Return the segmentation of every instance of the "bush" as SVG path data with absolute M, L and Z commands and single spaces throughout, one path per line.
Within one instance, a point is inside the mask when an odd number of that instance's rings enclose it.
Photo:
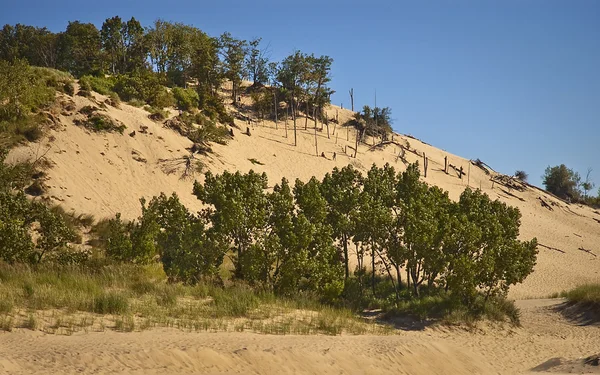
M 528 178 L 528 174 L 524 171 L 520 170 L 517 170 L 514 175 L 516 178 L 523 182 L 527 182 Z
M 87 91 L 94 91 L 100 94 L 105 95 L 109 95 L 113 92 L 114 82 L 114 78 L 110 77 L 102 77 L 86 75 L 81 77 L 79 81 L 81 86 L 86 88 Z
M 174 100 L 173 96 L 161 83 L 157 75 L 151 72 L 144 71 L 132 76 L 122 75 L 117 76 L 115 82 L 113 89 L 119 96 L 122 100 L 127 101 L 138 100 L 143 101 L 151 106 L 161 108 L 168 107 L 174 104 Z
M 178 108 L 184 111 L 188 111 L 195 108 L 198 108 L 199 102 L 199 98 L 198 94 L 195 90 L 191 89 L 186 89 L 175 87 L 172 91 L 175 101 L 177 108 Z
M 104 115 L 96 113 L 92 107 L 89 106 L 82 108 L 82 111 L 88 111 L 88 107 L 92 109 L 87 119 L 73 121 L 78 125 L 83 126 L 90 130 L 97 132 L 107 131 L 108 132 L 116 131 L 122 134 L 127 127 L 123 124 L 119 124 L 115 121 L 108 117 Z
M 563 163 L 559 166 L 551 167 L 546 168 L 544 176 L 542 176 L 544 185 L 547 191 L 563 199 L 578 200 L 581 194 L 578 188 L 581 179 L 578 173 L 568 168 Z

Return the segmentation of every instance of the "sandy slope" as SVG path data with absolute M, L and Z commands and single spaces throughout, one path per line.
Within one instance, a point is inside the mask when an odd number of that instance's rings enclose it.
M 47 335 L 39 332 L 24 331 L 0 335 L 0 373 L 20 374 L 89 373 L 174 374 L 200 373 L 217 374 L 513 374 L 524 373 L 552 358 L 563 357 L 559 363 L 568 364 L 580 357 L 596 353 L 600 344 L 600 327 L 581 327 L 565 320 L 553 309 L 558 301 L 541 300 L 520 302 L 523 313 L 523 327 L 518 329 L 491 327 L 479 328 L 475 333 L 449 328 L 427 328 L 422 331 L 401 331 L 389 336 L 278 336 L 247 333 L 197 333 L 163 329 L 124 334 L 111 331 L 79 334 L 72 336 Z M 587 366 L 571 367 L 563 366 L 562 369 L 576 368 L 578 373 L 586 373 L 595 369 Z

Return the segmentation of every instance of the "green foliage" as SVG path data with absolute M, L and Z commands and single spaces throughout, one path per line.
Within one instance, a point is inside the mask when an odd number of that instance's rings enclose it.
M 32 70 L 24 60 L 17 60 L 11 63 L 6 61 L 0 60 L 0 121 L 11 121 L 25 118 L 33 111 L 53 101 L 54 97 L 54 91 L 46 85 L 43 79 Z
M 546 190 L 564 199 L 578 199 L 581 194 L 578 188 L 581 179 L 579 174 L 571 169 L 567 168 L 563 163 L 559 166 L 552 167 L 548 166 L 545 171 L 544 176 L 542 176 L 544 187 L 545 185 Z
M 34 201 L 29 201 L 21 190 L 27 184 L 32 172 L 29 166 L 5 166 L 4 161 L 7 152 L 0 152 L 0 259 L 10 263 L 22 262 L 39 263 L 47 258 L 54 259 L 69 251 L 68 244 L 76 239 L 75 232 L 62 217 L 54 212 L 45 205 Z M 37 223 L 37 234 L 34 242 L 31 234 L 34 228 L 33 223 Z
M 77 121 L 77 124 L 85 127 L 93 131 L 98 132 L 102 132 L 104 131 L 109 132 L 116 131 L 122 134 L 127 127 L 123 124 L 119 124 L 107 116 L 102 114 L 94 113 L 86 118 L 88 119 Z
M 357 121 L 358 127 L 368 135 L 375 136 L 387 135 L 393 131 L 392 126 L 391 110 L 389 107 L 381 108 L 378 107 L 372 108 L 366 104 L 363 108 L 362 112 L 357 112 L 354 117 Z
M 199 113 L 192 115 L 185 113 L 180 118 L 188 130 L 187 132 L 187 136 L 191 141 L 204 147 L 206 150 L 210 150 L 209 142 L 213 142 L 224 145 L 230 137 L 229 131 L 226 127 L 217 125 L 216 123 L 201 113 Z M 200 125 L 196 127 L 194 124 Z
M 253 104 L 253 110 L 257 113 L 259 118 L 263 119 L 268 117 L 267 115 L 273 112 L 274 102 L 273 94 L 269 89 L 264 88 L 259 90 L 258 90 L 251 93 L 251 97 Z
M 226 171 L 221 175 L 215 176 L 210 172 L 206 172 L 204 184 L 195 183 L 193 192 L 200 201 L 209 206 L 201 213 L 212 225 L 213 230 L 217 235 L 215 240 L 220 241 L 223 245 L 233 243 L 233 250 L 235 255 L 233 259 L 237 277 L 244 279 L 244 253 L 250 250 L 251 245 L 262 240 L 267 221 L 268 205 L 264 190 L 267 186 L 267 178 L 265 174 L 260 175 L 252 171 L 243 175 L 238 172 L 233 174 Z
M 82 23 L 78 21 L 69 22 L 69 23 L 64 33 L 60 34 L 58 44 L 58 64 L 60 68 L 69 72 L 77 77 L 87 74 L 97 74 L 101 69 L 101 43 L 100 34 L 96 26 L 90 23 Z
M 177 108 L 185 111 L 189 111 L 193 109 L 198 108 L 199 102 L 199 98 L 198 94 L 195 90 L 191 89 L 185 89 L 177 87 L 172 89 L 172 91 L 176 104 Z
M 101 234 L 101 238 L 105 245 L 105 250 L 108 257 L 122 261 L 132 261 L 136 258 L 133 252 L 132 243 L 130 237 L 129 230 L 130 224 L 126 223 L 121 220 L 121 216 L 118 212 L 114 219 L 110 219 L 105 225 L 100 232 Z
M 174 105 L 174 98 L 161 83 L 159 77 L 154 73 L 146 71 L 141 71 L 132 75 L 118 75 L 112 90 L 119 95 L 120 99 L 126 101 L 141 100 L 153 107 L 162 108 L 168 107 Z
M 147 51 L 147 46 L 144 39 L 144 30 L 140 23 L 133 17 L 127 22 L 122 21 L 119 16 L 115 16 L 104 21 L 100 32 L 103 50 L 108 54 L 108 58 L 110 65 L 111 74 L 121 74 L 134 72 L 144 68 Z
M 105 95 L 110 95 L 113 91 L 115 83 L 115 77 L 102 77 L 86 75 L 80 78 L 79 82 L 82 88 L 88 91 L 92 90 L 100 94 Z

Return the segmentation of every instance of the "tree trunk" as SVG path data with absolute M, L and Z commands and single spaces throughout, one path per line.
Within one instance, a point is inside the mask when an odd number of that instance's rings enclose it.
M 344 255 L 345 275 L 345 279 L 349 279 L 349 261 L 348 246 L 348 242 L 347 235 L 344 233 L 342 236 L 343 247 Z
M 373 247 L 373 245 L 371 245 L 372 264 L 372 289 L 373 297 L 375 297 L 375 251 Z
M 275 116 L 275 120 L 276 130 L 278 130 L 278 107 L 277 102 L 276 91 L 275 89 L 273 93 L 274 95 L 274 104 Z
M 294 127 L 294 146 L 297 146 L 297 133 L 296 118 L 294 104 L 294 100 L 292 97 L 292 111 Z
M 317 133 L 317 129 L 315 126 L 314 131 L 315 141 L 316 155 L 319 156 L 318 151 L 318 144 Z

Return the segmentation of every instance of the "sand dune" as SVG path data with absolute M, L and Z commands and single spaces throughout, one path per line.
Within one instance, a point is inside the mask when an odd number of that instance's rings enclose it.
M 192 179 L 181 180 L 177 174 L 168 175 L 161 170 L 159 160 L 181 157 L 188 154 L 189 140 L 147 117 L 148 113 L 142 109 L 122 104 L 120 109 L 108 107 L 105 113 L 128 126 L 124 134 L 93 133 L 72 124 L 74 116 L 59 115 L 61 126 L 56 130 L 51 130 L 46 139 L 39 144 L 29 145 L 11 152 L 11 161 L 43 154 L 49 148 L 47 155 L 54 165 L 48 172 L 49 197 L 55 202 L 78 213 L 90 213 L 99 218 L 112 216 L 119 211 L 126 218 L 136 218 L 140 213 L 139 198 L 149 198 L 162 192 L 176 192 L 191 210 L 201 209 L 199 201 L 192 195 Z M 490 176 L 467 160 L 407 136 L 394 135 L 397 142 L 410 142 L 410 147 L 420 155 L 425 154 L 429 160 L 428 176 L 424 180 L 448 191 L 451 198 L 456 199 L 466 187 L 479 188 L 491 196 L 519 208 L 522 214 L 521 238 L 526 239 L 536 237 L 541 244 L 564 251 L 560 252 L 541 247 L 535 272 L 522 284 L 511 288 L 512 298 L 542 298 L 586 282 L 600 282 L 600 259 L 578 249 L 582 247 L 600 255 L 600 221 L 600 214 L 589 208 L 563 202 L 540 190 L 531 188 L 523 192 L 496 185 L 492 188 Z M 212 154 L 201 159 L 209 170 L 218 173 L 227 170 L 267 172 L 271 186 L 285 177 L 292 181 L 297 178 L 307 180 L 313 176 L 321 177 L 334 168 L 351 164 L 364 172 L 373 164 L 390 163 L 400 171 L 406 167 L 397 157 L 400 148 L 393 144 L 372 150 L 366 145 L 360 145 L 357 158 L 352 158 L 350 149 L 346 155 L 345 148 L 354 146 L 354 130 L 331 124 L 329 139 L 326 130 L 316 132 L 317 146 L 315 147 L 314 123 L 309 119 L 306 131 L 304 117 L 297 120 L 298 145 L 294 146 L 292 120 L 288 121 L 286 138 L 285 122 L 280 121 L 277 127 L 273 121 L 253 122 L 251 126 L 251 136 L 245 136 L 246 122 L 236 120 L 240 129 L 234 129 L 235 137 L 226 145 L 214 145 Z M 452 171 L 448 174 L 443 173 L 444 157 L 448 158 L 449 163 L 463 169 L 467 174 L 461 179 Z M 353 115 L 349 110 L 332 107 L 328 110 L 330 119 L 337 114 L 342 124 Z M 74 99 L 77 109 L 93 103 L 77 95 Z M 422 167 L 422 157 L 406 152 L 407 162 L 420 161 Z M 539 198 L 550 204 L 550 209 L 543 207 Z M 138 132 L 142 126 L 148 127 L 146 133 Z M 134 130 L 137 134 L 131 138 L 127 133 Z M 106 98 L 95 94 L 100 102 Z M 250 158 L 263 164 L 254 164 Z M 337 159 L 332 161 L 334 151 Z M 316 155 L 325 154 L 325 158 Z
M 145 373 L 355 374 L 369 373 L 386 374 L 507 374 L 524 373 L 554 358 L 555 367 L 542 367 L 549 371 L 593 371 L 588 367 L 572 367 L 581 364 L 580 358 L 596 353 L 600 347 L 600 330 L 598 326 L 580 326 L 565 319 L 554 307 L 559 301 L 538 299 L 585 282 L 600 282 L 600 259 L 578 249 L 582 247 L 600 255 L 600 214 L 589 208 L 566 203 L 538 189 L 529 188 L 522 192 L 491 184 L 490 176 L 467 160 L 407 136 L 395 135 L 395 141 L 410 143 L 411 149 L 430 158 L 426 182 L 440 186 L 455 200 L 466 187 L 479 188 L 491 196 L 519 208 L 522 214 L 521 238 L 537 237 L 540 243 L 562 251 L 540 247 L 537 265 L 525 282 L 512 288 L 509 295 L 522 307 L 522 328 L 480 327 L 474 332 L 453 328 L 427 328 L 421 331 L 401 331 L 389 336 L 273 336 L 244 333 L 191 333 L 174 330 L 153 330 L 128 334 L 109 332 L 57 336 L 28 331 L 0 334 L 0 373 Z M 139 198 L 175 191 L 189 208 L 196 210 L 202 207 L 192 194 L 192 180 L 181 180 L 177 174 L 168 175 L 161 170 L 158 160 L 181 157 L 188 154 L 189 140 L 149 119 L 145 110 L 122 104 L 120 109 L 108 107 L 106 113 L 128 126 L 124 135 L 91 133 L 73 124 L 74 115 L 58 115 L 60 125 L 41 142 L 16 149 L 10 154 L 10 161 L 45 154 L 54 166 L 47 171 L 48 198 L 78 213 L 93 213 L 97 218 L 108 217 L 120 212 L 128 219 L 140 215 Z M 292 123 L 288 121 L 287 138 L 284 122 L 253 122 L 250 136 L 242 135 L 247 123 L 239 121 L 234 137 L 227 146 L 213 145 L 214 153 L 202 159 L 208 169 L 217 173 L 227 170 L 267 172 L 271 187 L 282 178 L 306 180 L 313 176 L 321 177 L 333 168 L 351 164 L 365 172 L 372 164 L 383 165 L 387 161 L 402 171 L 406 166 L 397 157 L 399 148 L 393 144 L 371 150 L 369 146 L 361 145 L 356 159 L 345 153 L 346 148 L 354 145 L 354 130 L 331 125 L 329 138 L 326 130 L 315 132 L 312 121 L 304 131 L 305 119 L 298 119 L 298 145 L 294 146 Z M 460 179 L 456 174 L 443 172 L 444 157 L 458 168 L 462 166 L 467 175 Z M 351 111 L 330 107 L 329 117 L 339 116 L 341 123 L 353 116 Z M 92 103 L 86 98 L 74 97 L 77 110 Z M 422 160 L 422 156 L 406 153 L 408 162 Z M 542 206 L 540 198 L 549 204 L 550 209 Z M 142 126 L 147 127 L 146 133 L 139 132 Z M 134 138 L 127 134 L 135 129 Z M 99 101 L 106 99 L 96 94 Z

